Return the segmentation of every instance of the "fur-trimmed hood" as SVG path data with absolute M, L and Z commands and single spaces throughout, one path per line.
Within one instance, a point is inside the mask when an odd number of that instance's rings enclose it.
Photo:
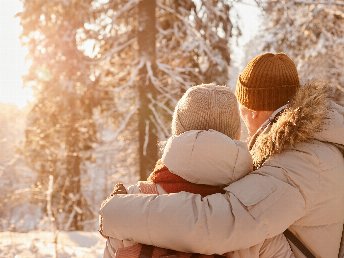
M 275 120 L 264 125 L 264 129 L 259 131 L 252 139 L 250 145 L 250 151 L 253 158 L 254 166 L 257 168 L 261 166 L 267 158 L 274 154 L 280 153 L 287 148 L 292 147 L 299 143 L 315 140 L 332 143 L 338 146 L 344 146 L 344 88 L 337 86 L 330 86 L 322 82 L 311 82 L 301 87 L 298 91 L 293 99 L 287 107 L 276 119 L 270 117 L 269 121 Z

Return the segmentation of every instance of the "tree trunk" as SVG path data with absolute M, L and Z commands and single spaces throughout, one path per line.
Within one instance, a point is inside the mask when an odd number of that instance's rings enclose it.
M 78 120 L 76 112 L 77 108 L 81 108 L 75 103 L 77 101 L 76 97 L 69 97 L 70 114 L 69 127 L 67 131 L 66 139 L 67 157 L 66 161 L 67 171 L 67 176 L 69 177 L 65 191 L 66 203 L 71 202 L 71 206 L 67 207 L 67 214 L 74 217 L 68 219 L 70 223 L 70 228 L 67 229 L 76 230 L 83 230 L 82 222 L 83 220 L 83 214 L 78 212 L 82 210 L 81 197 L 82 197 L 81 190 L 81 173 L 80 169 L 81 161 L 79 151 L 79 134 L 78 129 L 76 126 Z
M 157 131 L 152 121 L 153 117 L 152 111 L 150 110 L 149 106 L 151 102 L 148 96 L 151 96 L 154 100 L 156 96 L 155 89 L 148 75 L 147 67 L 144 65 L 139 74 L 140 74 L 137 87 L 139 95 L 138 121 L 139 139 L 139 170 L 140 180 L 145 180 L 153 168 L 158 157 L 157 140 Z M 139 57 L 144 59 L 147 64 L 151 64 L 153 75 L 155 70 L 156 56 L 156 18 L 155 16 L 156 0 L 146 0 L 140 2 L 138 6 L 138 35 Z

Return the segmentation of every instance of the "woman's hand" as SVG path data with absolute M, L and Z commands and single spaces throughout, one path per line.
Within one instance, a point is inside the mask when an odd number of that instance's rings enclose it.
M 122 183 L 117 183 L 114 188 L 112 192 L 109 197 L 105 200 L 103 202 L 101 206 L 102 207 L 109 201 L 112 196 L 119 194 L 127 194 L 127 191 L 125 187 Z M 101 215 L 99 215 L 99 228 L 98 232 L 105 238 L 108 239 L 108 237 L 107 236 L 103 234 L 103 219 Z
M 113 196 L 119 194 L 127 194 L 127 190 L 126 189 L 122 183 L 117 183 L 114 188 L 112 194 L 111 192 L 111 196 Z

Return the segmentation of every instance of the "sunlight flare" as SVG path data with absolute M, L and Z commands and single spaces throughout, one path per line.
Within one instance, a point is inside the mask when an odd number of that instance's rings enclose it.
M 23 84 L 22 77 L 27 71 L 29 65 L 25 62 L 26 50 L 20 43 L 19 37 L 21 32 L 19 21 L 14 15 L 18 12 L 22 10 L 22 5 L 20 1 L 6 1 L 6 5 L 2 6 L 0 10 L 0 39 L 1 37 L 0 46 L 0 102 L 9 104 L 13 104 L 19 107 L 25 107 L 33 98 L 33 94 L 30 88 L 24 88 Z

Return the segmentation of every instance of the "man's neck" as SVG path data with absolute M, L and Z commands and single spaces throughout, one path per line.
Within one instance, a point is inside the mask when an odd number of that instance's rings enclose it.
M 272 124 L 277 121 L 278 118 L 288 106 L 288 104 L 287 104 L 283 106 L 274 111 L 268 119 L 267 118 L 258 129 L 250 138 L 248 146 L 249 146 L 249 150 L 251 150 L 256 141 L 257 137 L 264 131 Z

